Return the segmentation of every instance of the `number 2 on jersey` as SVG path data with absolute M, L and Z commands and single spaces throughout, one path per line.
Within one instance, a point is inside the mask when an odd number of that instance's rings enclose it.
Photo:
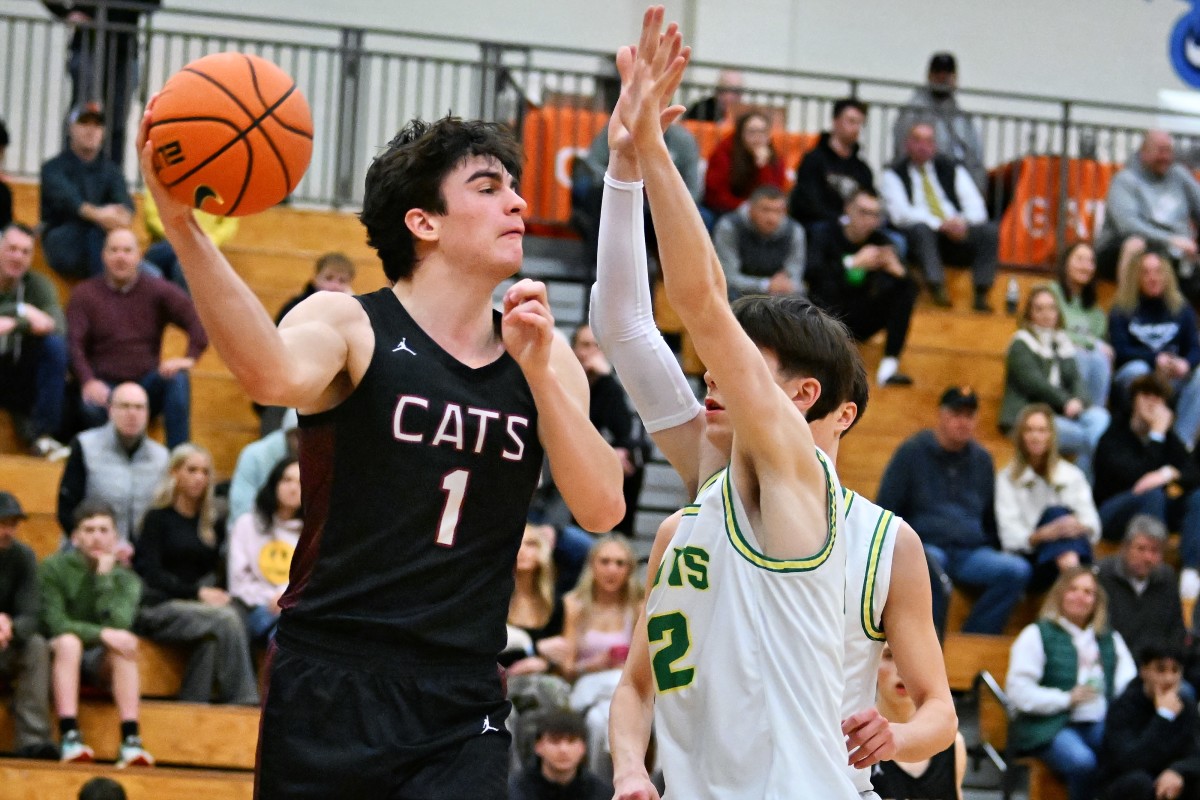
M 658 692 L 662 693 L 687 686 L 692 683 L 695 671 L 693 667 L 675 668 L 675 664 L 687 655 L 690 650 L 691 644 L 687 617 L 678 611 L 650 617 L 647 623 L 648 640 L 653 643 L 666 640 L 664 645 L 653 654 L 652 661 L 652 668 Z
M 469 470 L 459 469 L 448 473 L 442 478 L 441 489 L 446 495 L 446 500 L 439 521 L 435 544 L 444 547 L 453 547 L 455 540 L 463 502 L 468 484 Z

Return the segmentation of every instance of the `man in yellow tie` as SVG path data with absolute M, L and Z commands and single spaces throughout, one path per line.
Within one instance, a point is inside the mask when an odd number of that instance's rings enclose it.
M 933 303 L 948 308 L 951 304 L 945 287 L 943 262 L 970 265 L 974 289 L 973 307 L 976 311 L 992 312 L 987 296 L 995 278 L 997 264 L 998 232 L 997 224 L 988 220 L 983 198 L 966 168 L 937 152 L 934 128 L 929 122 L 918 121 L 910 127 L 906 141 L 906 155 L 883 172 L 881 190 L 891 224 L 902 231 L 907 238 L 910 260 L 921 266 Z

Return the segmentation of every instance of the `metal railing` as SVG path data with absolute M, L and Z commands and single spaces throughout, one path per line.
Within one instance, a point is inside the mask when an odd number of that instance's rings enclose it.
M 275 62 L 292 75 L 314 111 L 315 144 L 312 164 L 293 196 L 293 202 L 338 207 L 357 206 L 369 160 L 404 121 L 415 116 L 434 118 L 449 112 L 511 123 L 525 141 L 533 221 L 563 226 L 570 216 L 570 165 L 600 129 L 615 97 L 615 74 L 610 53 L 236 15 L 165 9 L 142 16 L 137 31 L 108 21 L 103 14 L 79 28 L 84 40 L 103 48 L 113 35 L 137 36 L 138 75 L 123 162 L 130 182 L 138 183 L 131 141 L 141 103 L 185 63 L 212 52 L 236 50 L 258 54 Z M 956 96 L 980 133 L 988 206 L 994 217 L 1012 216 L 1014 235 L 1042 237 L 1061 245 L 1070 238 L 1088 238 L 1098 227 L 1110 170 L 1079 170 L 1083 164 L 1122 165 L 1135 151 L 1144 128 L 1172 123 L 1158 109 L 1016 93 L 983 92 L 964 88 Z M 918 86 L 906 82 L 696 62 L 679 94 L 689 104 L 714 93 L 720 69 L 738 69 L 744 76 L 741 105 L 764 108 L 798 144 L 788 169 L 817 132 L 827 128 L 834 100 L 854 95 L 872 106 L 861 140 L 861 156 L 878 172 L 895 157 L 895 126 Z M 0 15 L 0 117 L 6 119 L 12 138 L 6 167 L 13 176 L 35 177 L 42 162 L 59 151 L 73 83 L 67 61 L 72 31 L 31 3 L 30 12 Z M 1176 145 L 1183 159 L 1200 160 L 1200 139 L 1179 134 Z M 725 131 L 719 126 L 700 132 L 702 153 Z M 95 79 L 90 85 L 106 87 L 109 108 L 114 107 L 111 86 Z M 124 9 L 138 4 L 112 0 L 110 9 Z M 113 60 L 93 57 L 94 66 Z

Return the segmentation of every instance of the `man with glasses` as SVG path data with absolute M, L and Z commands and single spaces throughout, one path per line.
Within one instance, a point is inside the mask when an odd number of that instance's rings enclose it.
M 876 374 L 878 385 L 910 385 L 913 379 L 899 371 L 899 361 L 908 334 L 917 288 L 899 259 L 893 241 L 881 230 L 882 210 L 879 198 L 873 190 L 861 187 L 846 201 L 844 218 L 836 224 L 825 223 L 814 227 L 809 251 L 807 273 L 810 297 L 818 306 L 842 319 L 857 340 L 866 342 L 880 330 L 886 330 L 884 353 Z

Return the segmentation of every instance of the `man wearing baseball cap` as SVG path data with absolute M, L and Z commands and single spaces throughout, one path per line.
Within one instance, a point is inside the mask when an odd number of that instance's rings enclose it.
M 106 120 L 104 110 L 98 103 L 90 102 L 75 106 L 68 117 L 68 146 L 64 151 L 41 166 L 41 221 L 44 226 L 43 245 L 46 258 L 51 267 L 64 276 L 80 278 L 98 274 L 102 269 L 100 255 L 107 231 L 131 225 L 134 207 L 119 166 L 102 153 Z
M 994 465 L 991 456 L 975 439 L 979 400 L 971 386 L 951 386 L 941 396 L 935 428 L 920 431 L 901 444 L 886 467 L 875 502 L 902 517 L 920 533 L 927 554 L 952 581 L 977 589 L 979 594 L 963 626 L 963 633 L 1002 634 L 1012 610 L 1023 594 L 1032 572 L 1029 563 L 1021 556 L 999 551 L 994 510 Z M 934 617 L 940 631 L 944 626 L 948 600 L 946 593 L 934 591 Z
M 0 674 L 14 682 L 13 711 L 16 727 L 16 755 L 21 757 L 56 759 L 59 751 L 51 739 L 49 712 L 49 651 L 45 640 L 38 632 L 39 596 L 36 557 L 29 546 L 14 539 L 19 525 L 26 517 L 18 500 L 9 492 L 0 491 Z
M 905 144 L 912 126 L 919 122 L 927 122 L 935 128 L 937 151 L 963 165 L 981 189 L 985 186 L 986 172 L 983 162 L 983 149 L 977 128 L 972 118 L 957 105 L 955 94 L 957 87 L 957 62 L 953 53 L 942 51 L 933 54 L 929 61 L 926 85 L 916 89 L 897 118 L 894 128 L 895 155 L 898 159 L 905 155 Z

